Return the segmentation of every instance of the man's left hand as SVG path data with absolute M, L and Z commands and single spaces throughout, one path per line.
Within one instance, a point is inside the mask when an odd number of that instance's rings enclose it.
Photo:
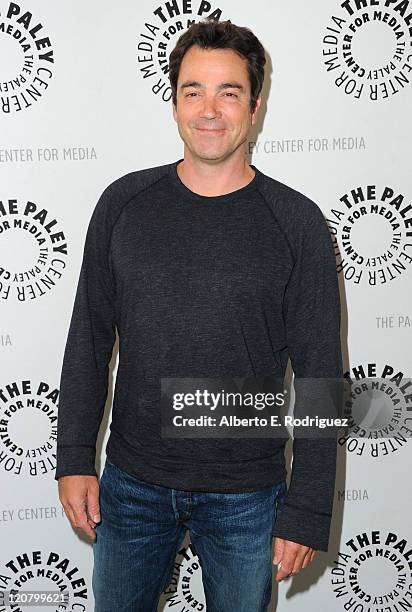
M 273 564 L 281 564 L 279 565 L 276 577 L 276 581 L 279 582 L 285 578 L 298 573 L 301 569 L 306 567 L 313 559 L 316 553 L 316 550 L 304 545 L 277 537 L 275 537 Z

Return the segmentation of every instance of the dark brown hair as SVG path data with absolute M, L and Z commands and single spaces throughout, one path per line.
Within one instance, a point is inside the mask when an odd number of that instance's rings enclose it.
M 173 104 L 177 105 L 177 84 L 180 67 L 183 57 L 190 47 L 195 44 L 204 49 L 231 49 L 247 60 L 247 67 L 251 89 L 250 112 L 254 111 L 257 99 L 262 89 L 264 77 L 264 67 L 266 60 L 264 48 L 258 39 L 249 28 L 235 25 L 229 21 L 219 21 L 209 18 L 205 20 L 192 24 L 179 38 L 169 57 L 169 78 L 171 86 Z

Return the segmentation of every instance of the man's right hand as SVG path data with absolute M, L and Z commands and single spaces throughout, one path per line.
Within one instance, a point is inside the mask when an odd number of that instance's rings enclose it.
M 80 529 L 92 540 L 96 540 L 96 534 L 93 528 L 100 522 L 99 487 L 98 477 L 90 475 L 69 475 L 67 476 L 61 476 L 58 480 L 58 484 L 59 498 L 64 508 L 66 514 L 73 528 Z

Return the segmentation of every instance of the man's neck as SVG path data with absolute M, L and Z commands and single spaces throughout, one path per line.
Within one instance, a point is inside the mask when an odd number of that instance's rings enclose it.
M 188 188 L 199 195 L 212 196 L 217 196 L 232 192 L 245 186 L 254 178 L 255 172 L 247 162 L 243 158 L 240 163 L 238 161 L 221 164 L 194 163 L 189 158 L 185 157 L 177 166 L 177 172 L 180 179 Z

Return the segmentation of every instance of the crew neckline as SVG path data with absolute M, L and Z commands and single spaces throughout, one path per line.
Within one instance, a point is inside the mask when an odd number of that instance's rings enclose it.
M 255 175 L 249 183 L 240 188 L 228 193 L 214 196 L 207 196 L 194 192 L 182 182 L 177 171 L 177 166 L 185 158 L 181 158 L 171 164 L 170 165 L 170 175 L 172 182 L 181 194 L 193 201 L 193 200 L 203 204 L 213 204 L 227 202 L 234 202 L 236 201 L 245 194 L 254 190 L 260 178 L 260 172 L 253 164 L 249 164 L 251 168 L 255 171 Z

